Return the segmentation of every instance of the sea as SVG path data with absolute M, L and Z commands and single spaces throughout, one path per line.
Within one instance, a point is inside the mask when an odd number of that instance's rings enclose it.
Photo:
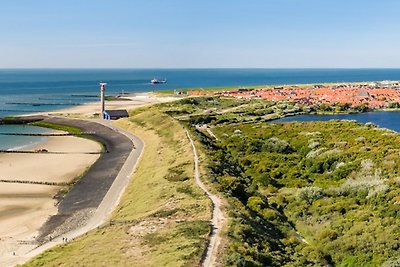
M 7 135 L 12 133 L 39 134 L 44 134 L 49 133 L 52 131 L 46 128 L 34 126 L 26 125 L 0 125 L 0 150 L 26 150 L 30 149 L 39 144 L 46 141 L 47 138 L 43 136 L 21 136 Z
M 400 69 L 240 69 L 236 68 L 228 69 L 202 69 L 0 69 L 0 117 L 23 115 L 36 112 L 42 112 L 66 108 L 88 102 L 99 101 L 99 82 L 107 82 L 106 95 L 115 95 L 123 93 L 137 93 L 177 89 L 223 87 L 249 87 L 259 85 L 271 85 L 338 82 L 354 82 L 392 80 L 400 80 Z M 24 142 L 13 143 L 12 138 L 0 136 L 0 148 L 7 149 L 23 146 Z M 149 82 L 152 78 L 166 79 L 167 83 L 154 85 Z M 8 126 L 2 126 L 1 131 L 5 131 Z M 18 132 L 24 129 L 11 128 Z M 26 141 L 27 146 L 32 141 Z M 17 139 L 22 137 L 13 137 Z

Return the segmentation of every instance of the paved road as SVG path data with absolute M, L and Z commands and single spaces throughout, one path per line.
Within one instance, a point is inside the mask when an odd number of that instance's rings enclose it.
M 191 144 L 193 152 L 194 165 L 195 165 L 194 175 L 196 183 L 206 194 L 212 202 L 213 209 L 212 212 L 213 212 L 211 220 L 212 230 L 210 237 L 209 243 L 206 249 L 205 255 L 200 265 L 206 267 L 212 266 L 216 266 L 218 257 L 218 249 L 222 239 L 221 234 L 221 230 L 224 226 L 226 222 L 226 219 L 222 210 L 222 200 L 216 195 L 210 192 L 205 185 L 201 180 L 198 168 L 199 162 L 196 148 L 192 139 L 188 131 L 186 131 L 187 136 Z
M 78 120 L 55 117 L 47 117 L 43 121 L 63 125 L 67 125 L 77 127 L 86 132 L 94 132 L 93 136 L 104 144 L 105 148 L 108 152 L 101 155 L 99 159 L 91 166 L 89 170 L 72 189 L 59 204 L 58 209 L 58 214 L 51 217 L 41 229 L 41 233 L 38 240 L 42 241 L 50 235 L 58 235 L 66 230 L 67 226 L 70 231 L 69 225 L 62 225 L 70 220 L 81 221 L 86 212 L 97 208 L 100 204 L 109 189 L 134 146 L 131 140 L 124 135 L 100 124 L 90 121 Z
M 104 142 L 109 152 L 99 159 L 89 171 L 65 198 L 60 204 L 59 211 L 59 215 L 64 214 L 68 216 L 72 214 L 88 208 L 96 208 L 94 214 L 88 219 L 86 224 L 53 239 L 52 241 L 35 248 L 31 246 L 23 255 L 12 256 L 2 262 L 2 266 L 12 266 L 23 263 L 33 257 L 58 244 L 63 243 L 63 237 L 67 237 L 70 240 L 74 239 L 103 224 L 107 221 L 109 216 L 118 203 L 133 174 L 144 147 L 143 141 L 137 137 L 117 127 L 113 126 L 108 121 L 100 121 L 94 122 L 90 121 L 74 120 L 52 117 L 45 120 L 50 122 L 74 126 L 87 130 L 96 131 L 96 136 Z M 53 225 L 45 227 L 53 227 L 58 225 L 64 219 L 61 215 L 49 223 Z

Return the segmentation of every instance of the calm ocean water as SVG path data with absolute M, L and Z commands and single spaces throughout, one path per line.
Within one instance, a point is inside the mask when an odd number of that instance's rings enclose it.
M 226 86 L 241 86 L 310 83 L 335 82 L 373 81 L 378 80 L 400 80 L 400 69 L 54 69 L 25 69 L 0 69 L 0 117 L 24 114 L 39 111 L 55 110 L 87 102 L 98 101 L 98 82 L 103 81 L 108 83 L 107 94 L 117 94 L 123 91 L 131 93 L 170 89 L 219 87 Z M 149 82 L 153 77 L 161 79 L 165 78 L 169 81 L 165 84 L 153 85 Z
M 48 133 L 52 131 L 52 130 L 45 128 L 33 126 L 25 125 L 26 126 L 20 125 L 0 125 L 0 150 L 5 150 L 9 149 L 18 150 L 28 149 L 30 147 L 40 143 L 46 140 L 46 137 L 28 136 L 17 136 L 3 135 L 3 133 Z
M 75 105 L 99 100 L 99 82 L 103 81 L 108 83 L 107 94 L 117 94 L 123 92 L 132 93 L 171 89 L 220 87 L 227 86 L 243 86 L 308 83 L 367 81 L 390 80 L 400 80 L 400 69 L 50 69 L 0 69 L 0 117 L 20 115 L 41 111 L 56 110 Z M 0 144 L 7 148 L 23 145 L 20 141 L 16 146 L 11 140 L 0 139 Z M 154 78 L 169 80 L 166 84 L 151 85 L 150 80 Z

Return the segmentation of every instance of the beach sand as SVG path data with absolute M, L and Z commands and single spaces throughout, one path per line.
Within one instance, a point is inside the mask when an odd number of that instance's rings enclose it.
M 66 152 L 66 154 L 39 153 L 35 154 L 0 154 L 0 168 L 1 170 L 0 179 L 7 180 L 15 180 L 41 182 L 68 182 L 80 175 L 98 159 L 99 154 L 82 154 L 82 152 L 97 152 L 101 151 L 101 145 L 95 141 L 71 136 L 64 136 L 60 137 L 50 137 L 43 143 L 35 148 L 45 148 L 50 152 Z M 57 200 L 53 198 L 62 187 L 61 186 L 17 183 L 6 183 L 2 182 L 0 185 L 0 256 L 9 256 L 14 252 L 18 253 L 19 249 L 24 249 L 24 245 L 28 244 L 33 242 L 38 233 L 39 228 L 43 225 L 50 216 L 57 213 Z
M 15 183 L 0 183 L 0 256 L 6 259 L 12 257 L 14 252 L 18 255 L 23 255 L 35 247 L 34 241 L 40 228 L 50 216 L 57 214 L 57 200 L 53 198 L 62 187 L 55 185 L 46 185 Z M 47 141 L 31 149 L 46 149 L 50 152 L 67 152 L 63 154 L 42 153 L 30 154 L 0 154 L 0 180 L 11 180 L 64 183 L 70 181 L 80 175 L 98 159 L 99 154 L 81 154 L 85 152 L 101 152 L 101 145 L 93 141 L 70 136 L 48 137 Z M 124 109 L 128 110 L 157 103 L 169 102 L 179 99 L 175 97 L 159 97 L 146 93 L 123 97 L 130 100 L 106 101 L 106 109 Z M 39 115 L 50 115 L 72 117 L 97 118 L 100 109 L 100 101 L 51 112 L 40 113 Z
M 145 106 L 157 103 L 160 103 L 174 101 L 180 99 L 177 97 L 161 97 L 148 93 L 142 93 L 129 96 L 125 96 L 122 98 L 126 100 L 119 100 L 107 101 L 105 102 L 106 110 L 123 109 L 130 110 L 138 107 Z M 41 114 L 55 115 L 72 116 L 89 117 L 93 117 L 95 114 L 99 114 L 101 109 L 100 101 L 97 102 L 89 103 L 73 107 L 52 112 L 46 112 Z

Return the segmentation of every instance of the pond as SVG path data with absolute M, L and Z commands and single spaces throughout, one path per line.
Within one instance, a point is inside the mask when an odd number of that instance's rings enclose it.
M 380 111 L 378 112 L 372 112 L 352 114 L 343 114 L 321 115 L 316 115 L 312 114 L 308 115 L 300 115 L 282 118 L 277 120 L 272 121 L 272 123 L 282 122 L 305 121 L 318 121 L 341 120 L 355 120 L 361 123 L 371 122 L 379 127 L 393 130 L 400 133 L 400 112 L 396 111 Z

